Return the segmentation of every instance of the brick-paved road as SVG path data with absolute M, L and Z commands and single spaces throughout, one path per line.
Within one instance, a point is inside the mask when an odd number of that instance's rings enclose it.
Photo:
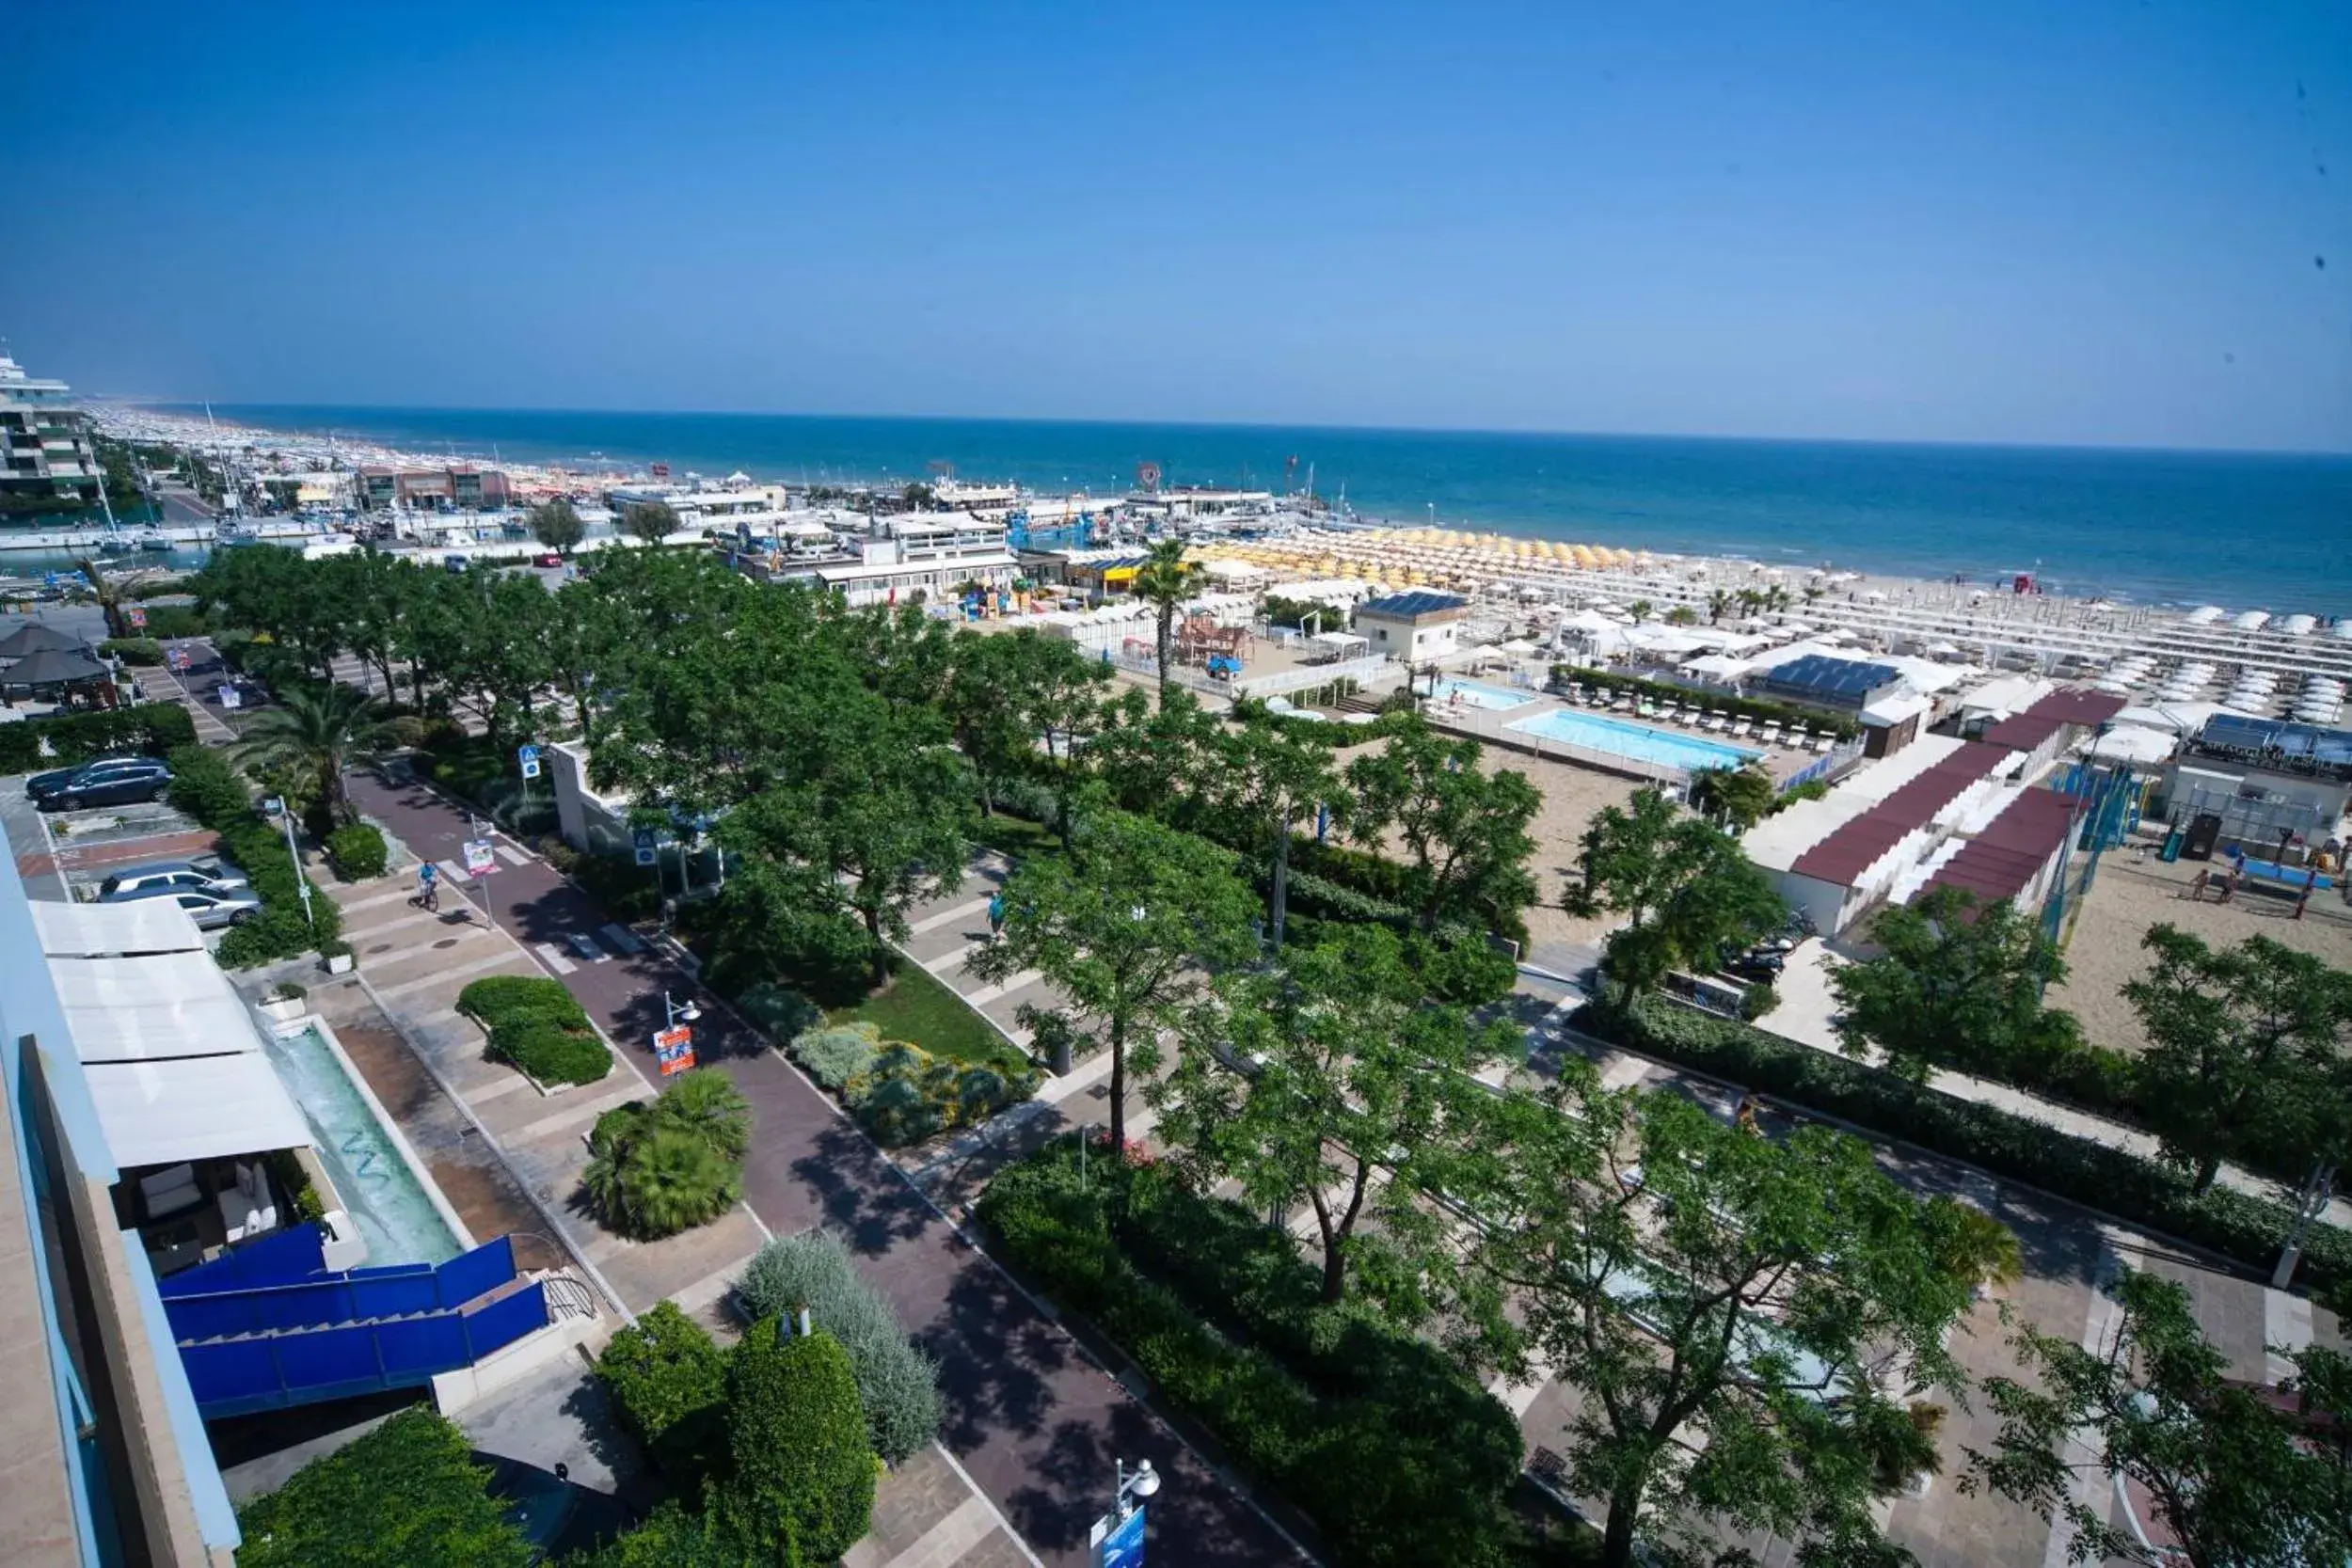
M 1114 1460 L 1149 1458 L 1168 1479 L 1152 1506 L 1156 1561 L 1240 1567 L 1301 1561 L 1299 1554 L 1197 1456 L 1180 1443 L 930 1206 L 893 1164 L 755 1033 L 715 1006 L 695 1026 L 698 1059 L 729 1074 L 755 1109 L 756 1134 L 745 1179 L 745 1199 L 778 1234 L 827 1224 L 848 1238 L 867 1278 L 889 1296 L 904 1323 L 939 1361 L 949 1417 L 942 1439 L 1045 1562 L 1075 1568 L 1088 1560 L 1087 1528 L 1107 1502 Z M 684 995 L 691 983 L 651 952 L 582 963 L 568 943 L 577 935 L 595 940 L 608 922 L 584 895 L 540 860 L 503 864 L 486 891 L 496 918 L 534 949 L 548 943 L 571 967 L 560 976 L 622 1048 L 650 1069 L 650 1036 L 663 1022 L 662 990 Z M 465 835 L 465 816 L 424 788 L 355 774 L 354 800 L 422 858 L 455 861 Z

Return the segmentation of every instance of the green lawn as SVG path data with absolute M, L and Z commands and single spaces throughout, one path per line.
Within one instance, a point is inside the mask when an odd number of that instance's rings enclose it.
M 1025 1059 L 992 1026 L 943 983 L 912 962 L 900 960 L 886 988 L 853 1006 L 832 1010 L 826 1017 L 831 1023 L 867 1022 L 877 1025 L 884 1038 L 909 1041 L 936 1055 L 972 1063 L 992 1063 L 1006 1070 L 1025 1065 Z
M 999 851 L 1017 861 L 1025 855 L 1045 852 L 1060 852 L 1059 838 L 1050 830 L 1035 821 L 1000 813 L 978 820 L 972 836 L 977 844 Z

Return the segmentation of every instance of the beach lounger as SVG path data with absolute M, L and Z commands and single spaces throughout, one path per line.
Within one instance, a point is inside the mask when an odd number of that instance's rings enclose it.
M 1632 699 L 1628 696 L 1619 696 L 1611 705 L 1611 712 L 1629 712 L 1632 708 Z
M 1781 740 L 1783 726 L 1779 721 L 1770 721 L 1765 723 L 1759 734 L 1759 738 L 1767 743 L 1777 743 Z
M 1833 746 L 1835 736 L 1825 734 L 1816 738 L 1811 748 L 1812 752 L 1818 754 L 1829 752 Z
M 1734 723 L 1732 734 L 1737 738 L 1745 738 L 1753 732 L 1754 719 L 1741 715 Z

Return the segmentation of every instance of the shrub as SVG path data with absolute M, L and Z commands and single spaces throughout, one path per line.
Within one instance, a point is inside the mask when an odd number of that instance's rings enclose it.
M 151 605 L 147 606 L 147 625 L 145 630 L 150 638 L 166 640 L 210 635 L 215 628 L 213 618 L 189 605 Z
M 1740 1001 L 1740 1015 L 1745 1021 L 1752 1022 L 1767 1016 L 1778 1006 L 1780 1000 L 1775 987 L 1767 981 L 1748 986 L 1742 992 Z
M 790 1041 L 824 1022 L 822 1013 L 815 1005 L 798 994 L 767 980 L 748 986 L 735 1000 L 736 1008 L 772 1041 Z
M 933 1441 L 943 1417 L 935 1364 L 909 1342 L 886 1299 L 859 1277 L 846 1245 L 831 1231 L 811 1231 L 769 1242 L 755 1257 L 735 1290 L 746 1318 L 790 1317 L 806 1307 L 814 1323 L 840 1342 L 850 1357 L 871 1447 L 887 1463 L 898 1465 Z
M 2106 1214 L 2169 1233 L 2260 1271 L 2269 1270 L 2294 1219 L 2280 1204 L 2220 1184 L 2196 1196 L 2185 1175 L 2131 1153 L 2058 1131 L 2043 1123 L 1911 1084 L 1881 1069 L 1775 1037 L 1744 1024 L 1651 997 L 1629 1011 L 1588 1006 L 1575 1016 L 1577 1026 L 1604 1039 L 1805 1106 L 2042 1189 Z M 2352 1282 L 2352 1231 L 2322 1223 L 2311 1227 L 2304 1252 L 2305 1279 L 2315 1289 L 2340 1289 Z
M 154 704 L 0 724 L 0 772 L 21 772 L 72 766 L 95 757 L 129 752 L 163 756 L 177 747 L 192 745 L 196 738 L 193 718 L 174 702 Z
M 338 874 L 347 881 L 363 881 L 384 876 L 389 861 L 389 849 L 382 832 L 370 823 L 353 823 L 337 829 L 326 837 L 326 852 Z
M 1244 1471 L 1285 1494 L 1322 1527 L 1343 1559 L 1384 1568 L 1434 1561 L 1478 1562 L 1507 1531 L 1502 1500 L 1519 1471 L 1519 1430 L 1509 1412 L 1445 1362 L 1438 1349 L 1354 1307 L 1319 1307 L 1316 1275 L 1298 1259 L 1290 1238 L 1232 1204 L 1188 1193 L 1168 1172 L 1098 1161 L 1083 1189 L 1067 1146 L 1058 1146 L 998 1175 L 978 1206 L 1007 1257 L 1063 1304 L 1086 1314 L 1131 1356 L 1168 1399 L 1208 1425 Z
M 103 640 L 99 645 L 100 654 L 120 659 L 126 665 L 144 667 L 161 666 L 166 658 L 163 645 L 149 636 Z
M 298 1470 L 282 1487 L 247 1504 L 238 1512 L 243 1538 L 236 1559 L 244 1568 L 303 1568 L 328 1562 L 360 1568 L 519 1568 L 537 1556 L 528 1540 L 505 1516 L 505 1505 L 488 1494 L 489 1468 L 472 1463 L 469 1441 L 453 1423 L 425 1408 L 413 1407 L 393 1416 L 371 1433 Z
M 219 752 L 193 744 L 174 749 L 167 758 L 174 775 L 167 799 L 171 806 L 216 832 L 251 812 L 251 798 L 243 775 Z
M 665 1299 L 615 1334 L 596 1364 L 596 1373 L 612 1400 L 620 1421 L 660 1467 L 681 1479 L 702 1476 L 724 1450 L 722 1413 L 726 1392 L 726 1354 L 701 1326 Z
M 849 1084 L 868 1074 L 882 1048 L 879 1027 L 871 1022 L 861 1022 L 806 1030 L 791 1038 L 790 1054 L 822 1087 L 839 1094 Z
M 613 1066 L 610 1052 L 596 1036 L 568 1030 L 539 1018 L 503 1023 L 490 1032 L 487 1052 L 492 1058 L 515 1066 L 544 1085 L 579 1085 L 597 1082 L 609 1074 Z
M 762 1319 L 751 1328 L 729 1362 L 726 1418 L 735 1473 L 731 1511 L 752 1537 L 788 1560 L 830 1562 L 865 1536 L 869 1527 L 877 1476 L 850 1359 L 842 1345 L 823 1332 L 787 1338 L 777 1319 Z
M 938 1058 L 912 1043 L 895 1041 L 882 1044 L 863 1081 L 851 1080 L 845 1091 L 862 1126 L 884 1147 L 904 1147 L 947 1131 L 982 1122 L 1006 1106 L 1026 1098 L 1034 1085 L 1033 1074 L 1011 1078 L 993 1068 Z
M 713 1069 L 696 1069 L 682 1076 L 660 1098 L 620 1105 L 600 1117 L 590 1136 L 591 1158 L 581 1179 L 588 1198 L 608 1226 L 624 1234 L 647 1239 L 669 1235 L 716 1218 L 739 1197 L 742 1153 L 749 1144 L 749 1108 L 732 1084 Z
M 704 1513 L 694 1513 L 675 1497 L 662 1502 L 644 1520 L 595 1552 L 563 1558 L 564 1568 L 741 1568 L 751 1558 L 722 1509 Z
M 556 979 L 541 976 L 496 975 L 471 981 L 459 992 L 458 1008 L 482 1023 L 488 1032 L 487 1055 L 512 1064 L 544 1085 L 583 1084 L 599 1081 L 612 1070 L 612 1056 L 594 1030 L 582 1006 Z

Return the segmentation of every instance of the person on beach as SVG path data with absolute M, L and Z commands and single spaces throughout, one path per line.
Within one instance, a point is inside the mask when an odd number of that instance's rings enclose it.
M 2201 869 L 2186 890 L 2186 896 L 2192 901 L 2201 902 L 2203 894 L 2208 884 L 2211 876 L 2210 869 Z

